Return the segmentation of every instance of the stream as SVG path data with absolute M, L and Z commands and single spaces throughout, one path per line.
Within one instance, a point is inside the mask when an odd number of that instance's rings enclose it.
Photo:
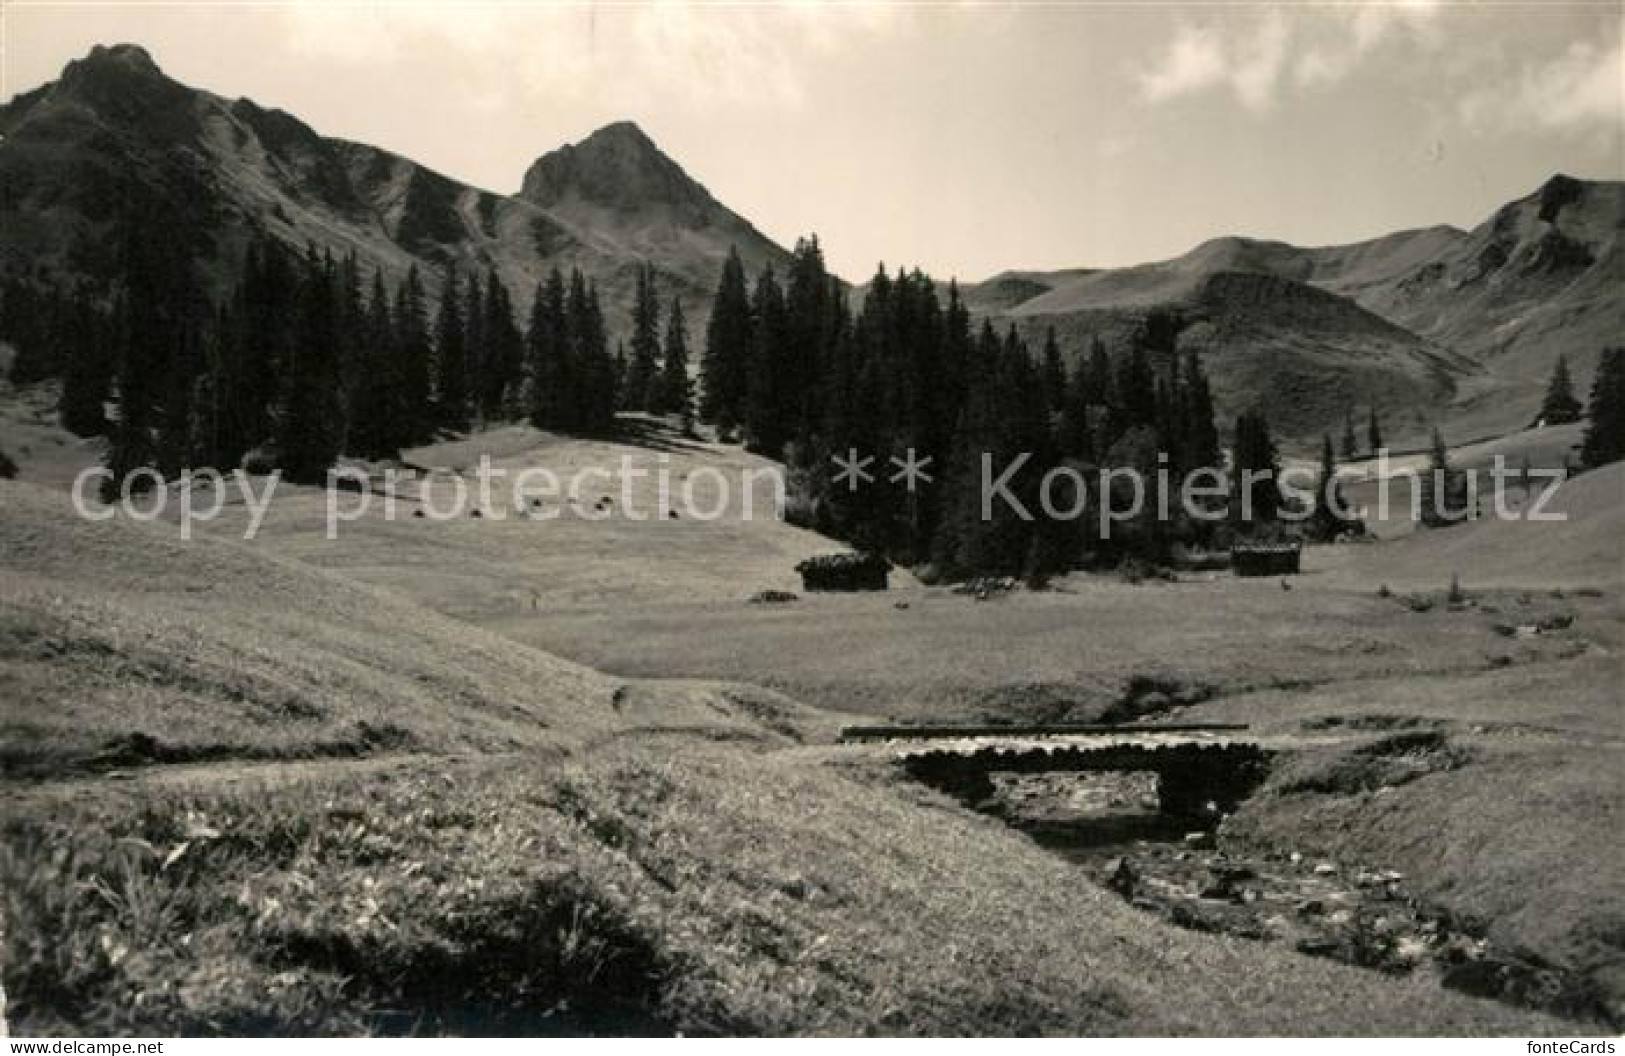
M 999 818 L 1087 872 L 1090 878 L 1137 908 L 1183 928 L 1277 944 L 1299 952 L 1394 975 L 1430 975 L 1445 987 L 1526 1007 L 1607 1022 L 1606 1008 L 1581 978 L 1535 957 L 1500 950 L 1484 938 L 1483 925 L 1455 921 L 1450 913 L 1417 897 L 1407 886 L 1405 874 L 1376 863 L 1337 862 L 1303 855 L 1292 849 L 1243 850 L 1227 845 L 1219 819 L 1174 818 L 1159 812 L 1154 774 L 1144 773 L 993 774 L 995 797 L 976 808 Z

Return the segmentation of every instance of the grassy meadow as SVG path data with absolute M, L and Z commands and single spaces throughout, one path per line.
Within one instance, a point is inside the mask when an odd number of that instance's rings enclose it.
M 655 735 L 589 751 L 560 766 L 506 760 L 215 789 L 126 786 L 94 799 L 43 804 L 8 817 L 1 865 L 9 922 L 7 982 L 15 1025 L 25 1033 L 435 1033 L 448 1032 L 768 1034 L 1246 1034 L 1562 1033 L 1573 1027 L 1539 1015 L 1248 943 L 1158 927 L 1019 835 L 879 772 L 850 772 L 726 745 Z
M 1511 525 L 1474 525 L 1392 543 L 1317 549 L 1290 583 L 1198 573 L 1169 584 L 1084 575 L 982 601 L 896 574 L 886 596 L 806 596 L 778 606 L 750 602 L 760 590 L 800 591 L 793 564 L 834 544 L 774 520 L 670 518 L 648 478 L 628 492 L 647 520 L 582 515 L 621 488 L 611 480 L 550 520 L 507 506 L 444 522 L 373 509 L 326 540 L 322 494 L 285 486 L 252 543 L 241 503 L 182 543 L 173 523 L 81 522 L 55 479 L 0 484 L 0 666 L 6 802 L 0 854 L 10 1026 L 16 1034 L 125 1033 L 1557 1034 L 1597 1027 L 1245 941 L 1175 929 L 1140 913 L 1025 837 L 832 742 L 840 724 L 866 717 L 1052 719 L 1134 713 L 1250 723 L 1276 740 L 1315 734 L 1221 830 L 1222 840 L 1393 864 L 1441 906 L 1483 918 L 1492 937 L 1573 967 L 1618 1002 L 1625 904 L 1608 847 L 1619 830 L 1621 610 L 1617 541 L 1619 472 L 1604 470 L 1564 487 L 1576 510 L 1556 591 Z M 575 469 L 626 455 L 673 475 L 762 468 L 739 450 L 647 433 L 635 445 L 587 444 L 510 426 L 407 456 L 417 466 Z M 1435 730 L 1449 752 L 1375 764 L 1358 747 L 1397 729 Z M 1468 596 L 1446 596 L 1453 571 Z

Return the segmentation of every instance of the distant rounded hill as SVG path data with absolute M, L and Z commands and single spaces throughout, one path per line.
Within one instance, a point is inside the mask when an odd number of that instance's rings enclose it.
M 1097 335 L 1111 347 L 1124 346 L 1151 310 L 1171 310 L 1187 321 L 1179 343 L 1204 354 L 1223 409 L 1234 411 L 1258 405 L 1290 433 L 1307 433 L 1335 426 L 1346 407 L 1382 407 L 1392 439 L 1442 421 L 1462 439 L 1520 428 L 1534 417 L 1546 379 L 1560 354 L 1587 380 L 1601 349 L 1625 336 L 1625 182 L 1584 181 L 1560 174 L 1530 195 L 1504 206 L 1471 232 L 1443 225 L 1407 231 L 1349 245 L 1313 248 L 1235 237 L 1215 238 L 1172 260 L 1117 269 L 1003 273 L 963 291 L 972 309 L 997 321 L 1013 323 L 1035 341 L 1053 326 L 1067 348 Z

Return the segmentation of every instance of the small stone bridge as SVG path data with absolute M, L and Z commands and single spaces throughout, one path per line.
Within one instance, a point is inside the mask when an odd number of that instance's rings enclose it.
M 1027 727 L 954 725 L 849 727 L 842 731 L 843 741 L 884 741 L 895 749 L 895 760 L 913 777 L 974 805 L 993 796 L 992 773 L 1144 771 L 1157 774 L 1160 809 L 1167 814 L 1198 816 L 1213 808 L 1227 813 L 1249 795 L 1265 777 L 1270 751 L 1244 735 L 1247 726 L 1217 724 L 1150 726 L 1057 724 Z

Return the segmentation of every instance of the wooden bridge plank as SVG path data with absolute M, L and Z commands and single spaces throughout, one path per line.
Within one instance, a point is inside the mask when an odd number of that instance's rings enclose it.
M 840 736 L 845 741 L 935 739 L 986 737 L 1017 739 L 1051 736 L 1130 736 L 1149 733 L 1157 734 L 1200 733 L 1247 731 L 1250 727 L 1245 724 L 1207 723 L 1173 724 L 1167 725 L 1054 723 L 1024 726 L 985 724 L 876 725 L 844 727 Z

